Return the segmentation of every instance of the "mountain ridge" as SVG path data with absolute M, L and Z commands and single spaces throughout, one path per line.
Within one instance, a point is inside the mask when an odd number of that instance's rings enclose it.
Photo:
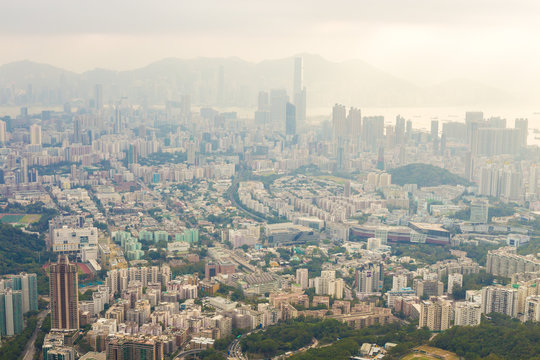
M 24 60 L 0 65 L 0 86 L 4 87 L 9 84 L 23 90 L 31 83 L 36 90 L 65 87 L 73 97 L 92 98 L 94 84 L 103 84 L 104 96 L 113 99 L 119 96 L 115 91 L 136 101 L 143 99 L 152 103 L 163 103 L 164 99 L 178 99 L 183 94 L 191 94 L 193 104 L 214 105 L 218 102 L 219 69 L 223 69 L 225 99 L 220 100 L 226 105 L 255 106 L 258 91 L 285 87 L 291 99 L 294 57 L 264 60 L 259 62 L 252 62 L 236 57 L 221 58 L 201 57 L 186 59 L 171 57 L 156 61 L 135 69 L 118 71 L 109 69 L 97 68 L 78 73 L 50 65 Z M 342 103 L 353 106 L 446 106 L 497 104 L 514 99 L 508 93 L 497 88 L 470 80 L 453 79 L 431 86 L 421 86 L 384 71 L 360 59 L 354 59 L 341 62 L 333 62 L 315 54 L 301 54 L 304 60 L 304 83 L 307 89 L 308 106 L 330 106 L 335 103 Z M 149 88 L 163 88 L 159 94 Z

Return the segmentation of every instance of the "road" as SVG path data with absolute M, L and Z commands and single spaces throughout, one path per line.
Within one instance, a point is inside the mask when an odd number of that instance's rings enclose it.
M 240 341 L 240 339 L 236 338 L 230 345 L 228 351 L 228 359 L 234 359 L 243 360 L 247 359 L 243 354 L 241 350 Z
M 35 350 L 35 346 L 34 346 L 37 336 L 38 331 L 42 324 L 44 319 L 48 313 L 49 310 L 42 310 L 38 315 L 38 321 L 35 329 L 30 339 L 27 343 L 24 352 L 23 360 L 32 360 L 34 357 Z

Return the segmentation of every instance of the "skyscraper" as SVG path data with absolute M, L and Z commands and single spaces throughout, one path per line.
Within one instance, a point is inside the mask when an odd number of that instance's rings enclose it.
M 303 85 L 303 59 L 300 57 L 295 58 L 294 75 L 293 94 L 294 100 L 294 104 L 296 107 L 296 113 L 297 127 L 302 127 L 306 119 L 306 89 Z
M 274 129 L 278 130 L 283 131 L 285 123 L 286 115 L 286 105 L 289 99 L 285 90 L 283 89 L 273 89 L 270 93 L 270 121 Z
M 77 265 L 70 263 L 68 255 L 59 255 L 58 262 L 50 265 L 50 276 L 49 280 L 51 308 L 51 314 L 52 328 L 57 329 L 79 329 L 78 306 L 78 284 Z
M 41 145 L 42 141 L 41 126 L 38 124 L 34 124 L 30 126 L 30 144 L 33 145 Z
M 0 144 L 5 144 L 7 140 L 7 131 L 6 122 L 1 120 L 0 121 Z
M 292 103 L 287 103 L 286 106 L 286 135 L 296 135 L 296 109 L 295 105 L 291 104 Z

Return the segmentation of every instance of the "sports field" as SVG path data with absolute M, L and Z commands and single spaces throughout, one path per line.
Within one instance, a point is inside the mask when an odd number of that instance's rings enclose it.
M 437 348 L 424 345 L 414 348 L 414 352 L 406 355 L 401 360 L 413 360 L 411 359 L 420 360 L 459 360 L 459 356 L 454 353 Z
M 37 214 L 0 214 L 0 222 L 6 224 L 18 224 L 27 225 L 31 223 L 38 222 L 41 217 L 41 215 Z

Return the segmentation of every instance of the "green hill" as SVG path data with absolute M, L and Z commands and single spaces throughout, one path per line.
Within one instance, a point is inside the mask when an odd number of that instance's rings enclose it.
M 392 176 L 392 183 L 397 185 L 412 184 L 416 184 L 420 187 L 428 186 L 449 185 L 466 185 L 470 184 L 467 180 L 442 168 L 427 164 L 418 163 L 416 164 L 412 164 L 392 169 L 388 171 Z
M 21 272 L 36 273 L 38 276 L 38 290 L 40 294 L 46 294 L 48 289 L 47 278 L 42 268 L 42 264 L 46 258 L 44 255 L 45 248 L 45 244 L 44 240 L 34 234 L 26 233 L 10 225 L 0 224 L 0 274 L 15 274 Z

